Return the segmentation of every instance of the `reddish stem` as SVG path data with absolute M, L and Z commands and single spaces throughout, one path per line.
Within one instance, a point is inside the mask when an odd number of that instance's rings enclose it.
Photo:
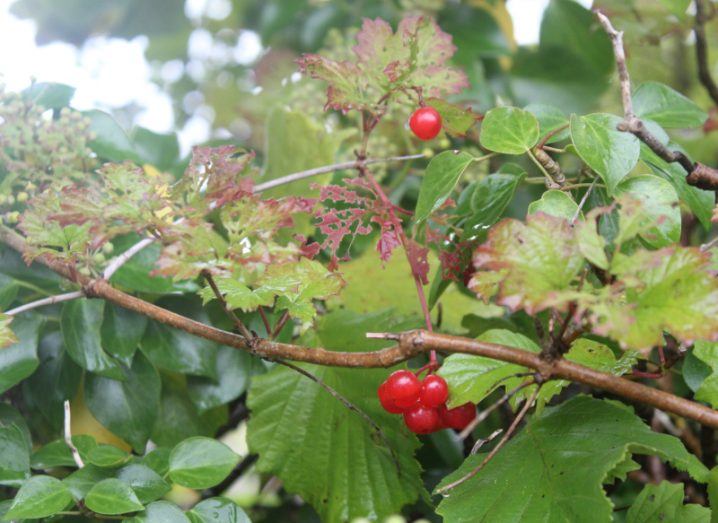
M 266 331 L 267 336 L 271 336 L 272 330 L 270 324 L 263 307 L 259 306 L 258 310 Z
M 282 330 L 289 318 L 289 312 L 285 311 L 279 320 L 274 329 L 270 335 L 270 339 L 274 339 L 280 334 Z

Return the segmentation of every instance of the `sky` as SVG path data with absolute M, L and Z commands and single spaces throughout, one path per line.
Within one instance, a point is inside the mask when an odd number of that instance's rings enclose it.
M 150 80 L 151 68 L 144 58 L 147 38 L 139 37 L 129 40 L 93 36 L 80 50 L 71 45 L 57 42 L 42 47 L 35 44 L 36 27 L 33 21 L 17 19 L 8 12 L 14 0 L 0 0 L 0 81 L 11 91 L 17 91 L 27 87 L 33 77 L 38 81 L 62 82 L 77 88 L 72 106 L 80 110 L 98 108 L 107 110 L 133 103 L 142 109 L 134 122 L 157 132 L 178 131 L 183 150 L 208 139 L 210 126 L 205 117 L 198 116 L 189 120 L 182 129 L 176 129 L 170 99 Z M 190 37 L 189 51 L 192 67 L 199 69 L 203 60 L 218 53 L 238 62 L 249 63 L 261 52 L 261 40 L 252 31 L 243 31 L 234 47 L 215 46 L 209 33 L 197 29 Z M 508 0 L 507 7 L 512 16 L 518 44 L 533 44 L 538 41 L 541 15 L 550 0 Z M 219 19 L 226 17 L 231 7 L 230 0 L 186 0 L 185 12 L 191 18 L 206 16 Z M 182 73 L 182 63 L 171 63 L 161 72 L 168 77 Z M 589 6 L 592 0 L 578 0 L 582 5 Z

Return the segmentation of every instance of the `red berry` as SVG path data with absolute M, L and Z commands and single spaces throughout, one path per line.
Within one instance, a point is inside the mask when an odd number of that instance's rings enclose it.
M 431 374 L 426 377 L 423 382 L 420 394 L 420 400 L 423 405 L 429 407 L 437 407 L 445 403 L 448 397 L 448 386 L 444 379 L 440 376 Z
M 398 370 L 391 374 L 386 381 L 386 394 L 388 399 L 392 400 L 396 407 L 406 409 L 412 406 L 418 401 L 421 388 L 421 383 L 417 377 L 411 372 L 407 370 Z
M 385 380 L 378 389 L 378 396 L 383 409 L 390 413 L 397 414 L 402 413 L 405 409 L 399 407 L 395 404 L 393 399 L 389 395 L 387 389 L 387 383 Z
M 426 407 L 420 404 L 418 404 L 411 409 L 405 412 L 403 416 L 406 426 L 413 432 L 419 434 L 428 434 L 440 428 L 441 421 L 438 413 L 436 409 Z
M 458 407 L 451 409 L 449 409 L 442 413 L 442 420 L 445 426 L 458 430 L 463 430 L 476 416 L 476 409 L 474 403 L 466 403 Z
M 430 106 L 426 106 L 418 109 L 413 113 L 410 119 L 409 124 L 412 131 L 420 140 L 430 140 L 436 137 L 440 132 L 442 125 L 442 120 L 440 115 L 437 110 Z

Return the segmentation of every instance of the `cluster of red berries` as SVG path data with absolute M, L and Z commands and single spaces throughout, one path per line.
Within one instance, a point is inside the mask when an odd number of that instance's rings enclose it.
M 421 140 L 430 140 L 436 137 L 439 133 L 442 127 L 442 119 L 438 111 L 434 108 L 430 106 L 424 106 L 415 111 L 410 118 L 409 125 L 413 133 Z
M 413 432 L 419 434 L 427 434 L 441 429 L 450 428 L 462 431 L 476 416 L 475 404 L 467 403 L 452 409 L 447 409 L 446 404 L 448 397 L 448 387 L 446 381 L 438 375 L 429 374 L 422 381 L 413 372 L 406 370 L 398 370 L 391 374 L 378 388 L 378 396 L 381 404 L 386 411 L 396 414 L 403 414 L 405 424 Z

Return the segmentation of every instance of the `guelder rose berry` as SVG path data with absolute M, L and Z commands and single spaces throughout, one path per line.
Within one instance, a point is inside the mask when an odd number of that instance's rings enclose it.
M 463 430 L 476 416 L 476 409 L 474 403 L 466 403 L 458 407 L 441 412 L 443 424 L 447 427 L 457 430 Z
M 403 409 L 410 407 L 418 401 L 421 388 L 421 383 L 417 377 L 411 372 L 407 370 L 398 370 L 391 374 L 385 382 L 386 386 L 385 392 L 387 399 L 391 400 L 396 407 Z
M 414 112 L 410 118 L 409 125 L 413 133 L 421 140 L 430 140 L 436 137 L 440 132 L 442 125 L 442 120 L 440 115 L 437 110 L 430 106 L 426 106 L 418 109 Z
M 446 382 L 441 376 L 431 374 L 427 376 L 423 381 L 420 393 L 420 400 L 423 405 L 430 408 L 439 406 L 445 403 L 448 397 L 448 387 Z
M 428 408 L 420 404 L 418 404 L 411 409 L 405 412 L 403 416 L 406 426 L 413 432 L 419 434 L 428 434 L 440 428 L 441 422 L 439 415 L 436 409 L 432 408 Z

